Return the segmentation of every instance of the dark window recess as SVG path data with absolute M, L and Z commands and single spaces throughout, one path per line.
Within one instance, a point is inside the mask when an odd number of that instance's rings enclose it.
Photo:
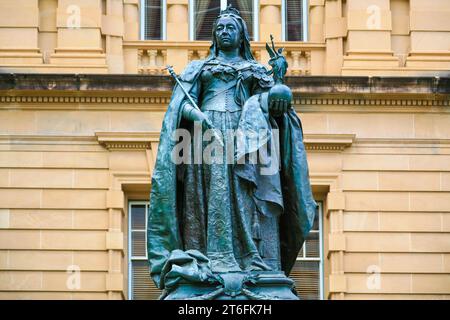
M 228 4 L 232 3 L 232 6 L 238 9 L 242 17 L 246 23 L 250 38 L 250 40 L 254 40 L 253 33 L 253 0 L 228 0 Z
M 132 271 L 131 275 L 132 287 L 132 293 L 133 300 L 157 300 L 160 295 L 161 295 L 162 291 L 157 288 L 150 277 L 149 266 L 148 261 L 144 260 L 134 260 L 131 265 Z
M 220 0 L 196 0 L 194 10 L 195 32 L 195 40 L 212 40 L 212 27 L 215 20 L 220 12 Z
M 305 13 L 303 11 L 303 1 L 307 0 L 285 0 L 286 2 L 285 8 L 286 12 L 286 41 L 304 41 L 303 34 L 304 27 L 303 22 L 303 18 Z
M 145 11 L 144 40 L 162 40 L 162 7 L 161 0 L 145 0 Z
M 150 277 L 149 264 L 146 255 L 147 248 L 146 243 L 146 227 L 148 204 L 134 204 L 132 203 L 130 207 L 130 231 L 129 235 L 131 260 L 129 265 L 130 271 L 131 290 L 129 295 L 132 300 L 156 300 L 162 293 L 155 285 Z
M 212 28 L 215 21 L 220 12 L 220 0 L 196 0 L 195 3 L 194 13 L 195 21 L 195 40 L 212 40 Z M 228 0 L 228 4 L 232 4 L 233 7 L 238 9 L 247 26 L 250 37 L 250 40 L 253 40 L 253 0 Z
M 320 261 L 296 261 L 294 266 L 291 272 L 290 277 L 295 281 L 295 285 L 297 293 L 302 300 L 320 300 Z

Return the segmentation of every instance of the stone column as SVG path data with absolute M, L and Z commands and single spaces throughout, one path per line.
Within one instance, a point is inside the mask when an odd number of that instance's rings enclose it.
M 318 43 L 322 43 L 325 41 L 324 34 L 324 29 L 325 7 L 325 0 L 309 0 L 309 37 L 308 41 Z
M 259 39 L 261 42 L 265 42 L 270 43 L 270 35 L 272 34 L 274 38 L 274 41 L 282 41 L 282 23 L 281 19 L 282 13 L 282 0 L 260 0 L 260 14 Z M 266 64 L 270 58 L 268 52 L 264 49 L 260 51 L 261 59 L 261 63 Z
M 172 41 L 189 41 L 189 26 L 188 21 L 189 17 L 188 4 L 188 0 L 167 0 L 167 40 Z
M 317 43 L 325 43 L 324 30 L 325 8 L 325 0 L 309 0 L 309 37 L 308 42 Z M 311 50 L 311 74 L 316 75 L 320 75 L 325 74 L 325 52 L 321 50 Z
M 342 74 L 356 75 L 377 74 L 387 74 L 390 70 L 399 66 L 399 61 L 398 57 L 394 57 L 391 45 L 391 33 L 392 29 L 390 5 L 390 0 L 347 0 L 347 24 L 348 30 L 346 48 L 346 55 L 344 59 Z
M 103 47 L 101 32 L 102 22 L 102 0 L 58 0 L 57 17 L 57 46 L 50 60 L 51 64 L 70 67 L 70 69 L 79 68 L 80 72 L 91 73 L 105 73 L 109 70 L 106 61 L 106 56 Z
M 439 69 L 448 76 L 448 70 L 450 70 L 450 2 L 447 0 L 435 0 L 431 1 L 421 0 L 410 0 L 410 14 L 411 50 L 410 55 L 407 59 L 405 66 L 415 68 L 418 74 L 424 73 L 419 69 L 426 69 L 431 70 L 434 76 Z
M 189 41 L 189 21 L 188 0 L 167 0 L 167 23 L 166 27 L 167 33 L 167 41 Z M 174 70 L 178 73 L 182 71 L 186 66 L 188 62 L 188 55 L 189 51 L 187 47 L 182 48 L 168 47 L 167 50 L 167 59 L 173 66 Z
M 12 67 L 20 65 L 22 69 L 28 66 L 33 67 L 37 64 L 42 64 L 42 55 L 39 51 L 38 41 L 39 9 L 38 0 L 2 0 L 0 3 L 0 68 L 3 66 Z

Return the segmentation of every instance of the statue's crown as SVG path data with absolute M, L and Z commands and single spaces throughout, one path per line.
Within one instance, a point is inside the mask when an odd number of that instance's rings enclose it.
M 236 8 L 232 7 L 232 4 L 229 4 L 227 8 L 223 10 L 220 11 L 220 15 L 218 16 L 229 15 L 235 15 L 240 16 L 240 13 Z

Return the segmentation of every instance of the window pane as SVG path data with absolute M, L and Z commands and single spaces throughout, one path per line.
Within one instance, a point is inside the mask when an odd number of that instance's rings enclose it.
M 232 4 L 233 7 L 239 10 L 241 16 L 244 20 L 246 23 L 250 38 L 250 40 L 253 40 L 253 0 L 228 0 L 227 4 Z
M 195 40 L 212 40 L 212 27 L 215 20 L 220 12 L 220 0 L 196 0 L 194 9 L 195 25 Z
M 300 299 L 307 300 L 316 300 L 320 299 L 320 270 L 319 261 L 297 261 L 294 266 L 291 272 L 290 276 L 295 282 L 295 286 Z
M 137 300 L 157 300 L 161 293 L 161 290 L 157 289 L 150 277 L 148 261 L 132 261 L 131 269 L 132 268 L 131 274 L 132 280 L 132 291 L 131 295 L 132 299 Z
M 310 232 L 306 239 L 305 243 L 306 249 L 306 257 L 311 258 L 319 258 L 320 256 L 320 250 L 319 233 L 317 232 Z
M 131 235 L 132 247 L 132 256 L 135 257 L 145 257 L 146 255 L 146 232 L 144 231 L 132 231 Z
M 307 0 L 286 0 L 286 7 L 285 5 L 286 12 L 286 41 L 303 41 L 303 27 L 304 29 L 303 22 L 303 1 Z
M 131 229 L 134 230 L 145 230 L 145 226 L 146 224 L 145 220 L 146 216 L 145 211 L 146 210 L 145 205 L 132 205 L 131 208 Z
M 314 219 L 313 225 L 311 230 L 317 230 L 318 232 L 319 228 L 319 216 L 320 212 L 318 211 L 317 211 L 315 216 Z
M 162 13 L 162 9 L 161 0 L 145 0 L 145 23 L 144 36 L 146 40 L 162 40 L 162 30 L 161 25 Z

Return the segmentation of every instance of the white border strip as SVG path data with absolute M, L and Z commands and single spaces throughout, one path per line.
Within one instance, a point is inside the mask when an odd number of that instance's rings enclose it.
M 167 0 L 162 0 L 161 3 L 162 8 L 161 17 L 161 37 L 163 41 L 167 40 Z
M 303 42 L 307 42 L 308 40 L 309 21 L 309 7 L 308 0 L 303 0 L 303 22 L 302 20 L 303 26 Z
M 282 0 L 281 9 L 281 41 L 286 41 L 286 32 L 287 26 L 286 21 L 287 23 L 286 12 L 286 0 Z
M 140 33 L 140 40 L 145 40 L 145 31 L 144 33 L 145 25 L 145 1 L 147 0 L 141 0 L 139 4 L 140 6 L 140 19 L 139 23 Z

